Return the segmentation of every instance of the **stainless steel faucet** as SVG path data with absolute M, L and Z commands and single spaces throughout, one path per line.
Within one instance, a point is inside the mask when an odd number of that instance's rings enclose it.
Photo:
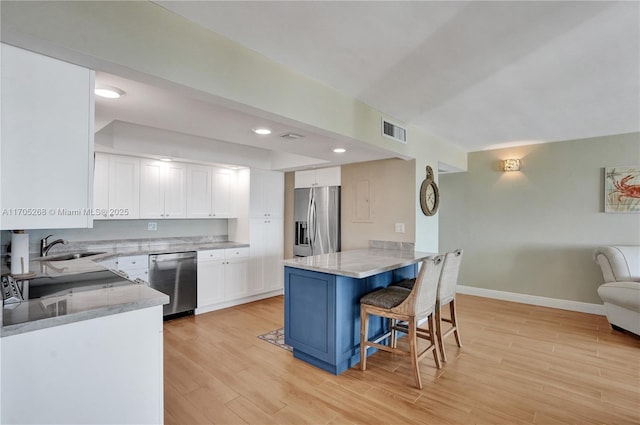
M 40 253 L 41 257 L 45 257 L 49 251 L 52 247 L 58 244 L 67 244 L 68 240 L 58 239 L 50 243 L 48 243 L 48 238 L 52 236 L 53 235 L 49 235 L 46 237 L 41 239 L 40 242 Z

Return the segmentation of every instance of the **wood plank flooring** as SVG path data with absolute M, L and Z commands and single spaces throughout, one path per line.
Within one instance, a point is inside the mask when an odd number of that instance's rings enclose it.
M 165 423 L 170 424 L 452 424 L 640 424 L 640 337 L 612 331 L 605 317 L 469 296 L 459 295 L 458 299 L 459 321 L 463 348 L 457 348 L 453 336 L 445 340 L 449 362 L 440 370 L 435 370 L 432 359 L 426 358 L 420 363 L 424 390 L 414 389 L 410 359 L 380 351 L 369 358 L 367 372 L 353 368 L 338 376 L 334 376 L 293 358 L 291 353 L 261 340 L 256 337 L 283 325 L 283 297 L 277 297 L 241 306 L 167 322 L 164 327 L 165 381 Z

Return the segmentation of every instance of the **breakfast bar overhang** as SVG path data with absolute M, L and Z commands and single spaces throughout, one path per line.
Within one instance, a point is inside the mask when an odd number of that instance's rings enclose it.
M 285 272 L 285 343 L 292 347 L 294 357 L 337 375 L 359 362 L 360 299 L 363 295 L 376 289 L 386 287 L 394 282 L 417 277 L 418 262 L 435 254 L 403 249 L 370 248 L 284 260 Z M 372 318 L 369 325 L 369 337 L 384 335 L 387 327 L 386 319 Z

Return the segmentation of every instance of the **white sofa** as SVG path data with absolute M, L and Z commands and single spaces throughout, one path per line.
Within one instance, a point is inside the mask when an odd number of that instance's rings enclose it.
M 614 329 L 621 328 L 640 336 L 640 246 L 604 246 L 596 249 L 594 253 L 594 259 L 601 267 L 605 283 L 598 288 L 598 293 L 604 303 L 608 320 Z

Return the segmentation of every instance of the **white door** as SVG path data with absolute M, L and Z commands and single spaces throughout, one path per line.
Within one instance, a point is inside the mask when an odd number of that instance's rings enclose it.
M 212 211 L 212 167 L 189 164 L 187 168 L 187 216 L 190 218 L 207 218 L 211 217 Z
M 259 218 L 250 219 L 250 279 L 249 290 L 250 294 L 256 294 L 264 292 L 265 284 L 265 278 L 263 264 L 267 249 L 266 245 L 267 219 Z
M 225 260 L 224 295 L 224 300 L 227 301 L 241 298 L 248 295 L 248 284 L 249 266 L 246 258 L 233 259 Z
M 197 265 L 197 302 L 198 308 L 219 303 L 224 300 L 225 259 L 200 262 Z
M 164 164 L 164 214 L 164 218 L 186 218 L 187 173 L 187 169 L 186 164 L 170 162 Z
M 265 292 L 276 290 L 283 289 L 284 275 L 284 269 L 281 263 L 283 256 L 284 239 L 283 232 L 283 219 L 270 219 L 265 228 L 265 240 L 264 244 L 266 248 L 263 258 L 264 282 L 264 288 Z
M 227 218 L 233 216 L 231 209 L 232 172 L 230 170 L 218 169 L 213 168 L 213 173 L 212 209 L 212 217 Z
M 90 199 L 93 189 L 93 104 L 94 73 L 90 70 L 62 61 L 1 43 L 1 72 L 2 106 L 1 110 L 2 134 L 2 153 L 0 160 L 1 205 L 6 214 L 2 216 L 2 229 L 41 229 L 89 227 L 93 219 L 81 210 L 93 207 Z
M 264 177 L 265 179 L 265 185 L 263 189 L 265 210 L 269 218 L 282 218 L 284 210 L 284 175 L 282 172 L 272 171 L 268 171 Z
M 164 207 L 163 162 L 154 160 L 140 159 L 140 191 L 139 195 L 140 199 L 140 218 L 164 218 Z
M 93 205 L 93 209 L 97 211 L 108 211 L 109 205 L 109 155 L 102 153 L 96 153 L 94 161 L 94 184 Z M 94 215 L 94 219 L 104 219 L 109 218 L 107 214 Z
M 109 219 L 136 219 L 140 218 L 140 158 L 116 155 L 109 155 L 109 208 L 112 210 Z M 128 210 L 128 214 L 123 212 Z

